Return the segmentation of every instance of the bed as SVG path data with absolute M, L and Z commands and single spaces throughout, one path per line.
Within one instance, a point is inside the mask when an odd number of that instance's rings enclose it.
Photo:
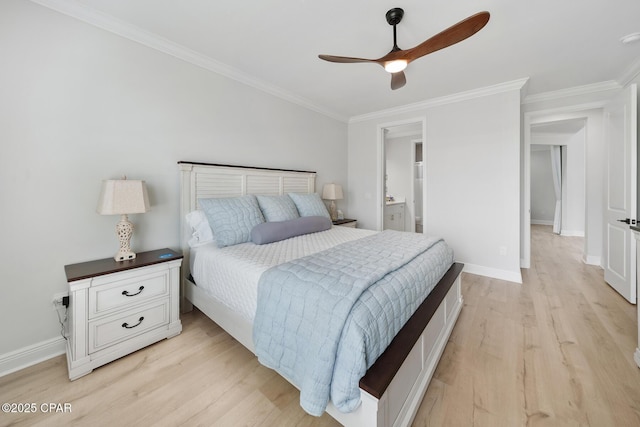
M 349 426 L 397 426 L 409 425 L 413 419 L 462 307 L 462 299 L 460 291 L 462 264 L 454 263 L 447 267 L 427 297 L 399 330 L 391 342 L 358 382 L 359 403 L 353 411 L 344 413 L 330 401 L 325 410 L 340 423 Z M 253 313 L 256 304 L 235 306 L 205 287 L 203 279 L 194 280 L 194 275 L 200 278 L 208 262 L 201 261 L 208 256 L 215 261 L 223 254 L 205 246 L 189 245 L 193 232 L 192 225 L 186 220 L 187 215 L 199 208 L 198 200 L 256 195 L 279 195 L 291 193 L 313 194 L 315 190 L 315 172 L 218 165 L 180 161 L 179 165 L 181 173 L 181 240 L 184 255 L 182 289 L 182 309 L 187 312 L 194 305 L 256 355 L 253 337 Z M 322 250 L 344 242 L 377 237 L 377 233 L 343 227 L 335 227 L 317 234 L 327 242 L 309 244 L 302 235 L 272 246 L 290 246 L 300 240 L 302 247 L 313 246 L 311 252 L 327 253 Z M 259 261 L 244 267 L 231 267 L 225 280 L 231 284 L 245 279 L 232 275 L 234 271 L 245 271 L 257 278 L 269 267 L 299 256 L 296 251 L 292 254 L 283 249 L 284 256 L 264 262 L 264 255 L 257 255 Z M 246 250 L 255 251 L 264 249 L 251 244 L 246 244 Z M 257 297 L 240 295 L 239 301 L 252 301 Z M 226 252 L 245 251 L 241 244 L 237 248 Z M 229 286 L 232 291 L 238 286 Z

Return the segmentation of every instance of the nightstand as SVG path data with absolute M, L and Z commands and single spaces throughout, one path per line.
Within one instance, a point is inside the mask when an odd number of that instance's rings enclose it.
M 180 268 L 183 256 L 169 249 L 138 253 L 135 259 L 118 262 L 111 258 L 64 266 L 69 287 L 69 299 L 67 331 L 67 357 L 69 378 L 73 380 L 89 373 L 95 368 L 163 339 L 178 335 L 182 329 L 179 313 L 179 298 Z
M 357 220 L 355 219 L 341 219 L 343 220 L 338 220 L 332 221 L 333 225 L 338 226 L 342 226 L 347 227 L 356 228 L 357 224 Z

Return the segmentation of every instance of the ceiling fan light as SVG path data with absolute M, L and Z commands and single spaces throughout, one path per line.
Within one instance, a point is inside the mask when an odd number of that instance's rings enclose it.
M 384 67 L 387 72 L 392 73 L 396 73 L 404 70 L 407 66 L 408 65 L 408 61 L 403 59 L 399 59 L 397 60 L 389 61 L 385 63 Z
M 627 44 L 635 42 L 639 40 L 640 40 L 640 32 L 636 32 L 636 33 L 629 34 L 621 38 L 620 40 L 623 44 Z

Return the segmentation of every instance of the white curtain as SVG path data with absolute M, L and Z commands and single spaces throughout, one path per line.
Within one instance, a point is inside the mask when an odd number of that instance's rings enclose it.
M 551 146 L 550 154 L 554 187 L 556 199 L 555 213 L 554 217 L 553 232 L 557 234 L 561 234 L 562 208 L 562 201 L 561 186 L 562 182 L 561 157 L 561 146 Z

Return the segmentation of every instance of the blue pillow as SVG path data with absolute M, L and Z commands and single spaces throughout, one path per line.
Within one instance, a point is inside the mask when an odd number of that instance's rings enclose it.
M 293 237 L 316 232 L 327 230 L 331 228 L 332 224 L 331 220 L 323 216 L 309 216 L 307 217 L 302 217 L 291 220 L 278 222 L 267 222 L 256 225 L 251 232 L 251 241 L 258 245 L 281 241 Z
M 220 248 L 250 241 L 251 234 L 251 230 L 257 225 L 265 221 L 259 207 L 256 197 L 252 195 L 245 196 L 230 198 L 221 198 L 199 199 L 200 208 L 204 211 L 210 226 L 213 232 L 216 243 Z
M 299 216 L 296 206 L 293 201 L 288 195 L 268 196 L 259 195 L 256 196 L 261 210 L 267 222 L 282 221 L 286 221 L 300 217 Z
M 321 199 L 318 193 L 305 194 L 295 193 L 289 193 L 290 198 L 293 200 L 301 217 L 314 216 L 322 216 L 330 219 L 330 216 L 324 203 Z

